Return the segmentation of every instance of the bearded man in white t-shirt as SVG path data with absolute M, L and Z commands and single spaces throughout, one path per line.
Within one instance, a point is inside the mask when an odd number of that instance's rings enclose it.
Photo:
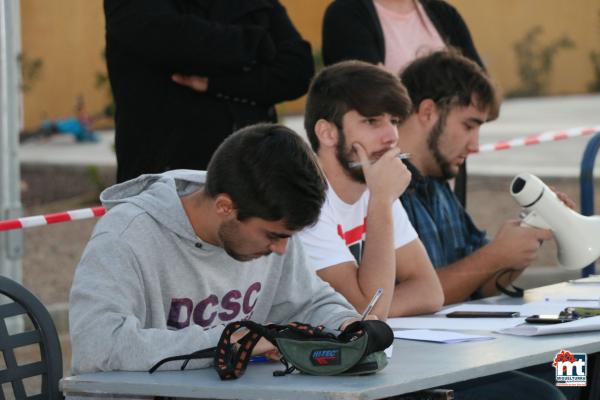
M 381 318 L 436 312 L 443 304 L 443 294 L 440 284 L 425 250 L 398 199 L 410 182 L 411 175 L 399 157 L 400 151 L 396 146 L 398 138 L 398 126 L 411 112 L 411 102 L 406 90 L 397 77 L 381 68 L 359 61 L 347 61 L 324 68 L 314 79 L 309 90 L 305 115 L 305 126 L 310 143 L 317 155 L 329 185 L 326 200 L 316 225 L 301 232 L 300 236 L 317 274 L 345 297 L 359 312 L 365 308 L 378 288 L 383 288 L 383 294 L 371 312 Z

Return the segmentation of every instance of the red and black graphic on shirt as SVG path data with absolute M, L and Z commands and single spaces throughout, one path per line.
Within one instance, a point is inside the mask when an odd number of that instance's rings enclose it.
M 364 246 L 364 238 L 366 231 L 366 227 L 367 221 L 365 217 L 362 225 L 357 226 L 348 230 L 344 232 L 342 226 L 338 224 L 337 227 L 338 234 L 345 242 L 356 261 L 360 264 L 362 257 L 363 250 Z

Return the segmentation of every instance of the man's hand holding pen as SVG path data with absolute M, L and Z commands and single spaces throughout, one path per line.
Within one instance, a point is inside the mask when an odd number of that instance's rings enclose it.
M 358 321 L 367 320 L 376 320 L 379 318 L 375 315 L 370 313 L 377 302 L 381 296 L 383 292 L 383 288 L 378 288 L 373 297 L 363 312 L 360 319 L 354 318 L 347 320 L 340 326 L 340 330 L 344 330 L 347 326 L 354 322 Z

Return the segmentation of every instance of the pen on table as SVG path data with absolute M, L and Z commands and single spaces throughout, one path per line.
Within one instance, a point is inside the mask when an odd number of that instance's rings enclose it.
M 409 159 L 411 155 L 409 154 L 411 153 L 401 153 L 399 154 L 395 157 L 401 159 L 399 160 Z M 359 167 L 363 165 L 363 163 L 359 161 L 354 161 L 356 162 L 350 162 L 349 165 L 350 168 L 355 168 Z M 370 160 L 370 162 L 371 164 L 375 162 L 377 160 Z
M 567 281 L 568 283 L 573 284 L 595 285 L 596 285 L 600 283 L 600 279 L 598 279 L 599 275 L 591 275 L 590 277 L 584 278 L 572 279 Z
M 258 356 L 252 356 L 249 362 L 250 363 L 252 364 L 257 363 L 265 363 L 270 361 L 266 356 L 260 355 L 256 355 Z
M 575 301 L 594 302 L 600 302 L 600 298 L 567 298 L 563 300 L 566 301 Z M 545 301 L 547 301 L 558 300 L 550 297 L 547 297 L 546 296 Z
M 383 292 L 383 288 L 378 288 L 373 297 L 366 308 L 362 314 L 361 319 L 363 321 L 366 317 L 371 311 L 380 297 Z
M 586 298 L 567 298 L 566 301 L 579 301 L 596 302 L 600 302 L 600 298 Z

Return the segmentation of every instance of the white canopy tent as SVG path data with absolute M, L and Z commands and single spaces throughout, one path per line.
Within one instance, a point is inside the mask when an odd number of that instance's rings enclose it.
M 16 0 L 0 0 L 0 219 L 9 219 L 21 216 L 22 210 L 20 199 L 20 178 L 18 148 L 21 103 L 20 78 L 20 69 L 18 63 L 18 57 L 21 47 L 20 24 L 20 2 Z M 0 232 L 0 275 L 6 276 L 17 281 L 21 282 L 21 259 L 23 251 L 23 235 L 21 229 L 5 232 Z

